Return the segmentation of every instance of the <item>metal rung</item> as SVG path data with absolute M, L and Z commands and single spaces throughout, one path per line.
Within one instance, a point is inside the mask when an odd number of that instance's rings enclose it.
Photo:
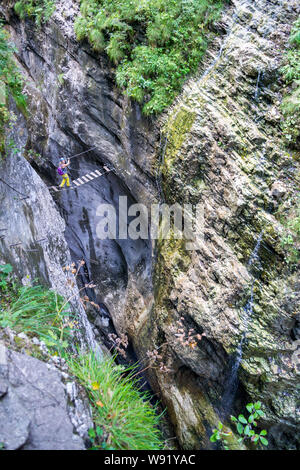
M 89 175 L 91 174 L 86 174 L 85 177 L 89 179 L 91 182 L 94 178 L 91 176 Z
M 81 177 L 84 182 L 89 182 L 89 180 L 84 176 Z
M 77 182 L 77 180 L 74 180 L 73 182 L 76 186 L 80 186 L 80 183 Z
M 95 173 L 99 176 L 103 175 L 102 174 L 99 170 L 96 170 Z
M 95 178 L 97 178 L 98 175 L 96 173 L 92 172 L 89 174 L 91 175 Z

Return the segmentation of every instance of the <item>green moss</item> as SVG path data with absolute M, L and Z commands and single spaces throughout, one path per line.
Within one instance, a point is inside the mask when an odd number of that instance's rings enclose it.
M 164 171 L 168 173 L 171 169 L 173 164 L 177 157 L 181 158 L 180 157 L 179 152 L 185 140 L 187 135 L 190 131 L 194 122 L 196 117 L 196 113 L 185 108 L 181 107 L 181 108 L 173 113 L 167 123 L 165 130 L 167 141 L 167 145 L 165 155 L 165 164 Z
M 181 150 L 191 130 L 196 118 L 196 113 L 184 107 L 181 107 L 174 111 L 169 118 L 165 126 L 164 131 L 166 138 L 166 145 L 164 149 L 162 173 L 162 184 L 165 197 L 168 203 L 172 203 L 172 200 L 178 202 L 179 198 L 178 188 L 174 184 L 174 178 L 180 170 L 176 171 L 175 167 L 179 167 L 184 158 L 183 151 L 181 155 Z M 181 180 L 181 191 L 184 186 Z
M 177 277 L 182 273 L 187 271 L 191 261 L 191 256 L 190 252 L 185 250 L 185 239 L 175 239 L 173 232 L 170 233 L 171 239 L 158 240 L 158 253 L 154 279 L 156 306 L 157 315 L 160 320 L 172 322 L 172 318 L 171 309 L 169 303 L 169 298 L 171 290 Z

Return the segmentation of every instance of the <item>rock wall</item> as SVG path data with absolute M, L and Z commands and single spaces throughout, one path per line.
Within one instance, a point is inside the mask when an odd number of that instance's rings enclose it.
M 2 7 L 19 51 L 18 59 L 26 77 L 29 100 L 29 118 L 18 126 L 26 148 L 39 152 L 43 158 L 24 164 L 29 180 L 43 179 L 47 186 L 57 182 L 55 168 L 59 155 L 67 156 L 92 148 L 90 153 L 72 160 L 72 179 L 109 163 L 114 173 L 79 189 L 53 196 L 66 225 L 65 237 L 74 260 L 86 260 L 86 278 L 95 282 L 95 299 L 107 307 L 117 331 L 127 331 L 140 360 L 149 350 L 158 349 L 171 372 L 166 373 L 157 368 L 149 372 L 149 379 L 166 406 L 181 446 L 185 448 L 210 448 L 209 435 L 219 419 L 225 419 L 230 411 L 239 413 L 247 400 L 262 400 L 266 414 L 265 425 L 271 433 L 270 448 L 295 448 L 300 445 L 297 430 L 299 419 L 296 386 L 298 371 L 291 359 L 297 343 L 297 308 L 298 276 L 286 266 L 279 236 L 282 228 L 278 221 L 281 205 L 295 194 L 298 165 L 282 146 L 280 130 L 280 111 L 281 89 L 279 69 L 291 26 L 297 15 L 297 1 L 236 0 L 226 9 L 218 27 L 223 32 L 211 46 L 197 78 L 190 79 L 171 109 L 157 123 L 143 118 L 138 106 L 127 101 L 114 86 L 112 72 L 107 59 L 94 53 L 87 44 L 76 42 L 72 25 L 78 10 L 77 2 L 57 1 L 57 9 L 52 19 L 38 31 L 30 21 L 20 22 L 8 8 Z M 163 195 L 167 203 L 202 203 L 205 209 L 204 244 L 196 251 L 188 253 L 182 240 L 160 240 L 156 245 L 140 240 L 97 240 L 97 206 L 103 202 L 113 203 L 117 209 L 119 195 L 127 195 L 130 203 L 137 201 L 148 205 Z M 177 339 L 177 325 L 182 317 L 186 336 L 190 327 L 203 338 L 194 346 L 182 345 Z M 61 234 L 63 227 L 47 192 L 43 185 L 43 197 L 48 197 L 49 221 L 56 219 Z M 34 271 L 40 262 L 31 256 L 21 263 Z M 14 163 L 6 162 L 3 172 L 9 177 L 21 171 L 13 172 Z M 34 221 L 26 241 L 28 248 L 39 223 Z M 17 265 L 18 255 L 9 256 L 5 245 L 5 259 Z M 64 244 L 57 256 L 66 251 L 64 239 L 54 240 L 52 245 Z M 36 198 L 34 186 L 28 186 L 31 197 Z M 17 227 L 17 217 L 10 224 Z
M 24 118 L 19 115 L 18 124 L 18 133 L 13 132 L 14 145 L 4 161 L 0 162 L 0 173 L 2 181 L 0 183 L 0 226 L 1 230 L 0 245 L 0 262 L 9 263 L 14 267 L 14 272 L 24 284 L 38 279 L 40 283 L 53 289 L 66 298 L 70 299 L 70 305 L 76 315 L 80 325 L 78 333 L 79 339 L 82 345 L 88 344 L 92 349 L 100 350 L 95 341 L 94 334 L 84 309 L 79 299 L 79 293 L 77 285 L 73 287 L 69 285 L 63 268 L 71 263 L 71 258 L 69 248 L 65 239 L 65 223 L 59 213 L 45 184 L 29 163 L 24 157 L 24 149 L 28 136 Z M 9 139 L 13 135 L 7 135 Z
M 90 410 L 84 401 L 77 397 L 72 403 L 75 394 L 68 394 L 69 390 L 76 389 L 75 382 L 66 382 L 67 374 L 60 371 L 52 364 L 43 362 L 33 357 L 6 348 L 5 342 L 0 341 L 0 442 L 6 450 L 85 450 L 84 439 L 91 424 Z M 80 412 L 80 420 L 76 417 Z
M 203 205 L 205 219 L 204 242 L 196 252 L 187 252 L 180 240 L 160 241 L 155 275 L 156 303 L 152 313 L 138 335 L 141 350 L 150 332 L 155 348 L 163 344 L 164 360 L 174 371 L 172 376 L 156 372 L 156 385 L 165 397 L 182 446 L 209 448 L 207 437 L 220 416 L 223 420 L 232 411 L 239 413 L 246 400 L 262 400 L 266 414 L 265 424 L 270 430 L 270 446 L 277 448 L 296 448 L 299 444 L 299 398 L 297 387 L 299 372 L 293 359 L 298 337 L 295 333 L 299 319 L 299 274 L 288 269 L 285 265 L 280 239 L 282 228 L 279 222 L 280 205 L 297 195 L 299 164 L 284 148 L 281 141 L 280 120 L 281 87 L 279 70 L 290 27 L 296 16 L 297 2 L 263 1 L 234 1 L 230 16 L 224 15 L 222 21 L 228 33 L 210 51 L 210 59 L 196 78 L 189 81 L 163 123 L 166 144 L 162 160 L 162 189 L 168 203 L 183 202 Z M 183 346 L 176 335 L 176 323 L 184 318 L 186 338 L 190 327 L 203 336 L 197 347 Z
M 41 161 L 34 163 L 34 167 L 49 185 L 59 181 L 56 169 L 59 156 L 69 156 L 93 148 L 91 152 L 73 160 L 70 173 L 72 180 L 101 167 L 102 163 L 109 163 L 114 169 L 114 173 L 104 177 L 71 193 L 66 192 L 54 198 L 66 223 L 66 239 L 71 249 L 73 260 L 84 259 L 86 263 L 85 279 L 92 279 L 96 285 L 95 300 L 106 305 L 119 331 L 125 324 L 124 313 L 127 295 L 133 292 L 143 310 L 153 302 L 151 278 L 152 249 L 151 243 L 140 240 L 107 240 L 100 243 L 96 234 L 96 227 L 99 220 L 95 212 L 100 203 L 111 203 L 118 209 L 120 195 L 127 196 L 129 205 L 136 201 L 148 203 L 155 198 L 156 189 L 154 163 L 158 135 L 152 123 L 142 117 L 139 107 L 130 105 L 114 86 L 112 73 L 107 59 L 92 52 L 87 44 L 79 44 L 76 40 L 73 29 L 73 22 L 79 7 L 74 1 L 57 2 L 57 9 L 49 23 L 40 30 L 35 29 L 31 21 L 20 23 L 9 8 L 5 9 L 6 16 L 10 18 L 12 35 L 19 51 L 19 61 L 26 79 L 29 99 L 29 118 L 27 122 L 27 148 L 33 148 L 42 155 Z

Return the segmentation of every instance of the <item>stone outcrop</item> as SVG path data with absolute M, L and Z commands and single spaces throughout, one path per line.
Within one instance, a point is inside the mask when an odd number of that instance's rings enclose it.
M 85 446 L 83 438 L 76 434 L 68 412 L 68 397 L 59 372 L 45 363 L 34 358 L 8 349 L 0 341 L 0 444 L 7 450 L 84 450 Z M 84 416 L 85 410 L 80 409 L 81 416 Z M 87 427 L 91 424 L 88 416 Z M 73 417 L 77 414 L 73 412 Z
M 155 123 L 142 117 L 139 106 L 127 101 L 116 88 L 108 59 L 94 53 L 86 43 L 78 43 L 74 37 L 73 20 L 78 11 L 78 3 L 57 1 L 57 9 L 52 19 L 40 30 L 35 29 L 30 21 L 20 22 L 9 9 L 3 8 L 19 51 L 18 60 L 26 77 L 29 100 L 29 118 L 18 122 L 21 144 L 40 153 L 40 161 L 29 157 L 22 170 L 22 157 L 1 167 L 8 180 L 18 183 L 18 172 L 29 174 L 23 181 L 35 181 L 35 185 L 24 187 L 33 199 L 48 200 L 41 210 L 50 212 L 46 223 L 59 226 L 60 238 L 54 238 L 46 259 L 25 258 L 21 264 L 38 275 L 54 261 L 49 260 L 54 248 L 56 286 L 60 285 L 60 256 L 70 248 L 72 260 L 84 259 L 86 263 L 85 279 L 94 281 L 97 287 L 90 294 L 110 315 L 117 330 L 127 332 L 139 358 L 144 358 L 147 351 L 158 348 L 171 372 L 165 373 L 158 368 L 148 372 L 152 387 L 159 392 L 182 448 L 213 448 L 208 437 L 219 419 L 226 420 L 229 410 L 239 414 L 247 401 L 261 399 L 266 416 L 263 424 L 270 433 L 270 448 L 289 449 L 299 446 L 299 413 L 297 391 L 298 370 L 293 359 L 299 334 L 299 314 L 297 309 L 298 275 L 286 265 L 281 244 L 281 208 L 296 195 L 298 164 L 283 147 L 280 128 L 281 83 L 279 71 L 291 24 L 297 18 L 297 1 L 235 0 L 226 8 L 218 26 L 220 33 L 210 48 L 198 76 L 189 80 L 171 109 Z M 204 241 L 197 251 L 187 251 L 184 240 L 159 240 L 157 244 L 142 240 L 99 240 L 96 233 L 98 204 L 111 202 L 117 209 L 119 195 L 128 195 L 128 203 L 143 202 L 147 205 L 161 197 L 169 204 L 178 203 L 203 204 L 205 217 Z M 53 196 L 66 225 L 65 240 L 62 234 L 63 224 L 41 179 L 49 186 L 56 181 L 55 166 L 60 155 L 74 154 L 89 148 L 94 149 L 83 157 L 72 160 L 71 173 L 72 179 L 108 163 L 114 173 L 79 189 Z M 178 342 L 178 322 L 182 317 L 186 336 L 190 328 L 203 337 L 192 347 Z M 26 228 L 25 238 L 28 248 L 39 223 L 31 215 L 31 226 L 19 215 L 11 219 L 11 226 L 19 227 L 17 218 Z M 4 258 L 16 266 L 19 254 L 8 255 L 8 246 L 2 241 Z M 227 400 L 229 389 L 233 403 Z M 238 447 L 233 438 L 232 448 Z

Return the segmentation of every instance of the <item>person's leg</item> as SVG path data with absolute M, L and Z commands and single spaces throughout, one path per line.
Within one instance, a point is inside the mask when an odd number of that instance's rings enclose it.
M 66 173 L 65 177 L 66 175 L 66 180 L 68 188 L 70 185 L 70 180 L 68 175 Z
M 62 181 L 60 185 L 60 187 L 63 187 L 66 182 L 66 175 L 64 175 L 66 174 L 62 175 Z

